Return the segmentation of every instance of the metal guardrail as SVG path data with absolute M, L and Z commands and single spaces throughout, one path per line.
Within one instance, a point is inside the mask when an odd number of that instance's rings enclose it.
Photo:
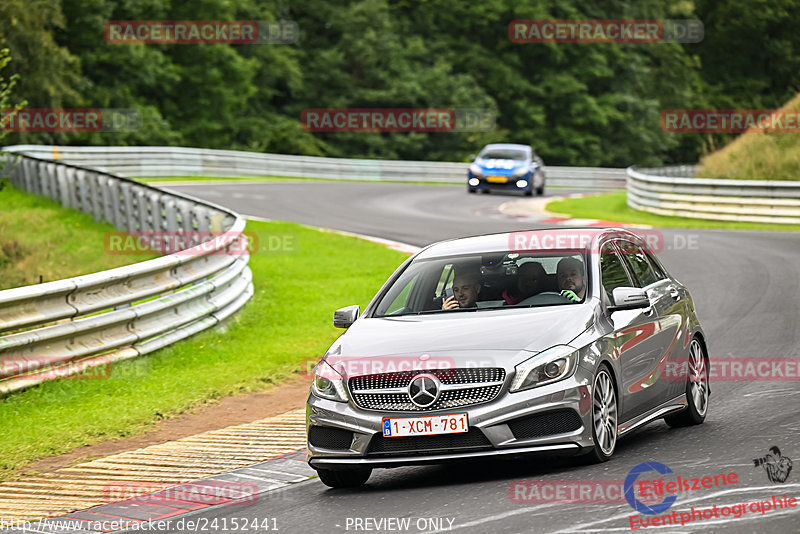
M 50 158 L 133 177 L 171 177 L 194 176 L 231 177 L 252 176 L 309 177 L 344 180 L 407 181 L 457 183 L 465 184 L 469 163 L 375 160 L 267 154 L 241 151 L 172 147 L 86 147 L 18 145 L 8 149 L 34 156 Z M 566 167 L 546 166 L 547 182 L 549 186 L 577 188 L 587 190 L 611 190 L 625 188 L 625 168 Z
M 127 232 L 192 232 L 192 247 L 169 255 L 131 265 L 78 277 L 0 291 L 0 394 L 16 391 L 45 381 L 82 372 L 148 353 L 218 324 L 243 306 L 254 292 L 243 233 L 246 220 L 226 208 L 184 195 L 166 192 L 111 173 L 29 156 L 4 154 L 8 162 L 3 171 L 15 187 L 59 201 L 64 207 L 78 209 Z M 214 238 L 203 238 L 204 233 L 213 233 Z
M 698 178 L 693 177 L 697 171 L 697 166 L 680 166 L 655 169 L 637 169 L 632 167 L 627 170 L 627 203 L 631 208 L 658 214 L 712 220 L 788 224 L 800 224 L 800 181 L 739 180 Z

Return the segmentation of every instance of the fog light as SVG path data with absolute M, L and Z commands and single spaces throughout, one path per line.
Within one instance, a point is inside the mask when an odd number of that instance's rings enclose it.
M 471 186 L 478 186 L 480 182 L 479 179 L 475 178 L 471 178 L 468 180 L 468 184 Z
M 516 186 L 519 188 L 523 188 L 527 186 L 527 181 L 525 180 L 519 180 L 516 182 Z

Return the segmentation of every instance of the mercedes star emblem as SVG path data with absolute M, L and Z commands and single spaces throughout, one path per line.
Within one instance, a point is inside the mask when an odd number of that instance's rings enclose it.
M 440 387 L 439 381 L 434 375 L 428 374 L 421 374 L 414 377 L 408 386 L 408 394 L 412 403 L 421 408 L 426 408 L 432 406 L 438 399 L 440 391 Z

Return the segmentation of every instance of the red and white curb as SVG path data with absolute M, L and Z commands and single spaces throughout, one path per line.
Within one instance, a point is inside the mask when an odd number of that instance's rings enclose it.
M 614 227 L 637 228 L 653 228 L 648 225 L 624 223 L 598 219 L 570 218 L 568 215 L 553 213 L 546 210 L 546 205 L 554 201 L 592 196 L 600 193 L 577 193 L 568 195 L 508 201 L 498 206 L 498 211 L 508 218 L 522 219 L 537 224 L 554 226 L 575 227 Z

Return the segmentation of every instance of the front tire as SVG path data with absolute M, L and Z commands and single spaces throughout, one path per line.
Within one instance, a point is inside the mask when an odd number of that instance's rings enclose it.
M 686 388 L 687 404 L 686 410 L 676 414 L 667 416 L 663 419 L 669 426 L 675 428 L 697 425 L 703 423 L 707 414 L 710 394 L 710 388 L 706 355 L 699 341 L 695 337 L 690 344 L 689 350 L 688 373 Z
M 614 453 L 618 435 L 618 409 L 617 394 L 611 374 L 608 366 L 604 363 L 599 368 L 595 376 L 592 389 L 592 424 L 593 446 L 585 458 L 591 463 L 598 463 L 608 461 Z
M 536 192 L 538 196 L 543 196 L 545 191 L 545 178 L 542 174 L 541 177 L 541 181 L 540 185 L 536 188 Z
M 351 488 L 360 486 L 366 483 L 373 469 L 336 470 L 317 469 L 317 473 L 321 481 L 327 486 L 333 488 Z

